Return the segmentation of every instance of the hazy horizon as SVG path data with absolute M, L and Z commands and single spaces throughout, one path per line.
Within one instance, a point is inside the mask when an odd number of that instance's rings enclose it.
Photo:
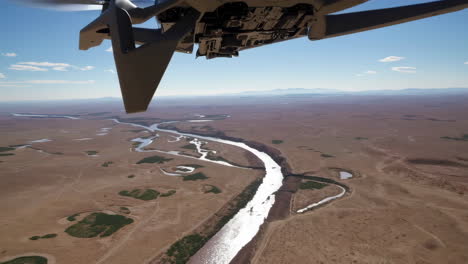
M 175 54 L 155 96 L 202 95 L 288 88 L 293 87 L 335 89 L 350 91 L 403 89 L 412 87 L 425 88 L 468 87 L 468 38 L 465 27 L 468 22 L 468 9 L 458 12 L 357 34 L 312 42 L 303 38 L 243 51 L 238 58 L 208 60 L 201 58 L 196 59 L 194 54 Z M 3 92 L 0 101 L 115 97 L 120 97 L 120 91 L 109 41 L 105 41 L 101 46 L 85 51 L 78 50 L 79 31 L 98 16 L 99 11 L 74 12 L 61 12 L 25 7 L 5 1 L 0 18 L 4 25 L 15 25 L 5 28 L 0 48 L 0 88 Z M 371 1 L 348 11 L 356 11 L 408 4 L 407 0 Z M 150 21 L 143 26 L 155 27 L 154 21 Z M 411 3 L 427 2 L 416 0 Z
M 372 90 L 350 91 L 337 89 L 315 88 L 283 88 L 259 90 L 248 90 L 236 92 L 217 93 L 207 94 L 191 94 L 183 95 L 185 94 L 173 95 L 155 95 L 154 98 L 167 99 L 176 98 L 216 97 L 217 96 L 221 97 L 242 96 L 282 96 L 298 94 L 323 95 L 343 95 L 347 94 L 358 95 L 403 95 L 414 92 L 418 95 L 432 95 L 433 93 L 442 94 L 446 93 L 449 94 L 463 94 L 468 93 L 468 87 L 449 87 L 445 88 L 413 88 L 393 89 Z M 20 102 L 37 102 L 60 101 L 89 100 L 120 100 L 123 98 L 119 95 L 115 96 L 93 97 L 71 98 L 57 98 L 35 99 L 3 100 L 0 97 L 0 102 L 6 103 L 11 102 L 11 103 Z

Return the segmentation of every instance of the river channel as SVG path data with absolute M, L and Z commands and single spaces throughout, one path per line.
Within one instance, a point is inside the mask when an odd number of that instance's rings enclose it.
M 183 133 L 174 130 L 158 128 L 160 125 L 174 122 L 168 122 L 155 124 L 148 126 L 126 122 L 122 122 L 117 119 L 110 119 L 115 123 L 124 125 L 128 125 L 141 128 L 151 132 L 163 132 L 173 134 L 178 138 L 182 137 L 190 137 L 196 139 L 193 143 L 197 145 L 197 149 L 203 156 L 199 158 L 194 158 L 207 162 L 213 162 L 228 166 L 232 166 L 231 164 L 221 161 L 214 161 L 207 159 L 205 154 L 201 148 L 200 140 L 209 141 L 235 146 L 243 149 L 251 153 L 257 157 L 263 162 L 265 169 L 265 175 L 261 184 L 251 201 L 243 208 L 226 224 L 190 259 L 189 263 L 224 264 L 228 264 L 246 244 L 254 238 L 267 217 L 270 210 L 275 202 L 275 193 L 279 190 L 282 185 L 284 176 L 282 173 L 280 165 L 274 161 L 274 159 L 266 153 L 253 148 L 242 142 L 238 142 L 212 137 Z M 136 138 L 131 141 L 140 143 L 134 149 L 140 152 L 164 152 L 156 150 L 145 150 L 144 148 L 149 145 L 159 137 L 157 135 L 153 137 L 144 139 L 140 138 Z M 72 119 L 80 119 L 76 117 L 55 115 L 12 114 L 17 117 L 67 118 Z M 180 154 L 176 151 L 165 152 L 170 155 L 185 156 Z M 214 120 L 186 120 L 189 122 L 201 121 L 205 122 Z M 304 211 L 317 205 L 315 204 L 303 209 Z M 319 204 L 329 201 L 324 198 Z M 339 197 L 328 197 L 330 201 Z M 343 193 L 337 196 L 341 196 L 345 193 L 343 189 Z

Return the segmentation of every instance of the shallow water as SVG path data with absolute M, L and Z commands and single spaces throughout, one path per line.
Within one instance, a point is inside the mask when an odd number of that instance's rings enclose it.
M 135 151 L 140 152 L 150 152 L 150 150 L 145 150 L 143 149 L 153 143 L 154 140 L 157 136 L 153 137 L 147 138 L 137 138 L 130 140 L 133 142 L 137 142 L 141 143 L 135 148 Z
M 163 173 L 164 174 L 168 176 L 183 176 L 180 174 L 176 173 L 172 173 L 168 172 L 163 169 L 160 169 Z
M 13 116 L 22 117 L 39 117 L 56 118 L 65 118 L 75 120 L 79 119 L 81 118 L 70 116 L 54 115 L 50 115 L 32 114 L 24 114 L 14 113 Z
M 345 180 L 353 177 L 354 176 L 350 173 L 345 171 L 340 171 L 340 179 Z
M 182 169 L 182 170 L 176 170 L 176 172 L 181 173 L 192 173 L 195 169 L 194 167 L 184 166 L 178 166 L 175 168 L 180 169 Z M 185 169 L 188 171 L 183 170 L 183 169 Z
M 341 191 L 338 195 L 332 196 L 325 198 L 320 201 L 316 203 L 311 204 L 304 208 L 297 210 L 297 213 L 303 213 L 313 208 L 326 203 L 332 200 L 342 197 L 346 192 L 346 190 L 342 187 L 338 185 L 335 185 L 341 189 Z
M 190 259 L 189 263 L 205 263 L 228 264 L 236 255 L 257 233 L 260 227 L 264 222 L 269 212 L 275 201 L 275 197 L 274 193 L 281 187 L 283 178 L 280 166 L 267 154 L 257 150 L 243 143 L 209 137 L 200 136 L 187 133 L 177 133 L 177 134 L 200 139 L 222 143 L 239 147 L 250 152 L 259 158 L 264 164 L 266 169 L 266 173 L 262 183 L 251 201 L 243 208 L 216 234 Z M 163 132 L 175 133 L 175 131 L 164 129 L 159 129 L 157 124 L 151 126 L 152 129 Z
M 157 131 L 165 132 L 181 136 L 191 137 L 197 139 L 194 143 L 197 147 L 197 151 L 201 154 L 203 158 L 194 158 L 197 159 L 217 163 L 226 166 L 234 166 L 223 161 L 213 161 L 205 158 L 208 151 L 201 148 L 202 143 L 200 140 L 212 141 L 230 145 L 236 146 L 250 152 L 259 158 L 264 164 L 266 173 L 260 186 L 251 201 L 243 208 L 190 259 L 189 263 L 205 263 L 228 264 L 236 255 L 257 233 L 260 227 L 264 222 L 269 212 L 275 201 L 275 192 L 282 186 L 283 176 L 280 166 L 267 154 L 251 147 L 244 143 L 231 141 L 217 138 L 200 136 L 187 133 L 182 133 L 172 130 L 158 128 L 158 124 L 147 126 L 137 124 L 122 122 L 116 119 L 110 119 L 119 124 L 125 124 L 146 129 L 152 132 Z M 155 137 L 145 139 L 141 138 L 136 138 L 131 141 L 140 143 L 134 150 L 141 152 L 164 152 L 155 150 L 144 150 L 145 147 L 153 143 Z M 170 151 L 165 153 L 179 155 L 177 151 Z M 175 122 L 165 122 L 165 124 Z M 52 117 L 60 117 L 58 116 L 49 116 Z M 47 115 L 42 116 L 47 117 Z
M 40 140 L 35 140 L 28 142 L 31 143 L 43 143 L 53 141 L 49 139 L 38 139 Z
M 210 122 L 214 120 L 204 120 L 198 119 L 200 120 L 188 120 L 188 122 L 196 123 L 199 122 Z

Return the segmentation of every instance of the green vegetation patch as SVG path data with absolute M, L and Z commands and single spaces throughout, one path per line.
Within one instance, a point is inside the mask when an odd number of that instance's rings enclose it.
M 15 148 L 26 146 L 25 144 L 17 144 L 13 145 L 9 145 L 10 148 L 14 148 L 17 149 Z
M 75 221 L 77 216 L 79 216 L 79 213 L 75 213 L 77 214 L 74 214 L 70 216 L 67 217 L 67 220 L 70 221 Z
M 430 159 L 420 158 L 416 158 L 414 159 L 407 159 L 407 161 L 413 164 L 422 165 L 431 165 L 440 166 L 459 167 L 464 167 L 464 168 L 468 167 L 468 165 L 463 164 L 458 162 L 447 160 Z
M 234 165 L 238 165 L 236 164 L 231 162 L 224 158 L 220 156 L 215 155 L 211 152 L 209 152 L 206 158 L 214 161 L 220 161 L 228 163 Z
M 216 223 L 216 227 L 215 228 L 216 232 L 222 228 L 229 220 L 233 218 L 236 213 L 241 209 L 245 207 L 250 200 L 252 199 L 261 183 L 262 183 L 262 179 L 257 179 L 250 184 L 235 198 L 234 203 L 230 210 L 226 215 L 222 217 L 218 223 Z
M 468 134 L 464 134 L 463 136 L 459 137 L 450 137 L 446 136 L 440 138 L 443 139 L 458 141 L 468 141 Z
M 35 241 L 33 240 L 46 239 L 53 238 L 57 237 L 57 234 L 45 234 L 47 235 L 39 236 L 33 236 L 28 239 Z
M 164 197 L 168 197 L 174 195 L 176 192 L 176 190 L 169 190 L 168 192 L 164 193 L 163 193 L 159 196 Z
M 205 173 L 199 172 L 197 173 L 185 176 L 181 176 L 183 177 L 183 181 L 189 181 L 204 180 L 210 178 L 208 177 L 204 174 Z
M 53 238 L 57 237 L 57 234 L 47 234 L 41 237 L 43 239 Z
M 175 243 L 170 247 L 166 253 L 169 256 L 175 258 L 175 262 L 171 261 L 170 263 L 175 263 L 179 264 L 186 263 L 190 257 L 194 255 L 199 249 L 203 247 L 203 246 L 209 238 L 202 236 L 199 234 L 189 235 L 184 237 Z
M 366 137 L 356 137 L 353 139 L 358 140 L 368 140 L 368 138 Z
M 0 264 L 47 264 L 48 262 L 47 258 L 40 256 L 25 256 L 23 257 L 19 257 L 5 262 L 1 262 Z
M 321 189 L 327 186 L 328 186 L 328 184 L 316 182 L 314 181 L 308 181 L 300 184 L 299 188 L 302 189 Z
M 431 118 L 427 118 L 426 120 L 438 122 L 456 122 L 456 120 L 450 119 L 443 119 Z
M 281 144 L 285 141 L 282 140 L 279 140 L 275 139 L 276 140 L 272 140 L 272 144 Z
M 193 164 L 182 164 L 184 165 L 180 165 L 178 166 L 192 167 L 196 169 L 205 167 L 203 165 Z
M 349 191 L 350 190 L 348 186 L 340 182 L 336 181 L 332 179 L 315 176 L 296 175 L 293 176 L 298 177 L 299 177 L 303 179 L 315 181 L 323 183 L 326 183 L 338 185 L 342 187 L 347 191 Z
M 129 224 L 133 223 L 133 219 L 120 215 L 110 215 L 103 213 L 93 213 L 89 215 L 82 220 L 66 229 L 65 232 L 74 237 L 83 238 L 90 238 L 98 236 L 102 237 L 106 237 L 111 235 L 118 230 L 123 227 Z
M 172 158 L 166 158 L 161 156 L 155 155 L 156 156 L 152 156 L 144 158 L 136 163 L 136 164 L 151 163 L 156 163 L 161 164 L 165 162 L 173 160 Z
M 15 154 L 13 153 L 0 153 L 0 156 L 12 156 Z
M 222 119 L 226 119 L 229 115 L 225 114 L 208 114 L 210 115 L 205 115 L 203 118 L 203 119 L 218 120 Z
M 321 157 L 326 158 L 331 158 L 335 157 L 335 156 L 328 154 L 323 153 L 322 152 Z
M 124 190 L 119 192 L 119 195 L 124 196 L 131 197 L 145 201 L 152 200 L 156 199 L 160 194 L 161 193 L 153 189 L 148 189 L 144 190 L 140 189 L 135 189 L 131 191 L 128 191 Z
M 206 184 L 205 186 L 204 184 L 204 193 L 211 193 L 218 194 L 222 192 L 221 189 L 213 185 Z
M 92 150 L 88 151 L 86 151 L 84 152 L 88 155 L 97 155 L 98 153 L 98 151 Z
M 208 125 L 203 125 L 205 126 L 200 127 L 200 129 L 211 131 L 214 131 L 214 128 Z
M 183 146 L 180 148 L 192 150 L 197 150 L 197 149 L 196 145 L 192 144 L 188 144 Z
M 109 161 L 105 162 L 100 166 L 105 167 L 110 167 L 108 166 L 112 164 L 115 162 Z
M 3 152 L 12 151 L 16 149 L 13 147 L 0 147 L 0 152 Z
M 193 171 L 189 168 L 177 168 L 177 171 L 182 172 L 188 172 Z
M 120 212 L 126 214 L 130 214 L 131 212 L 129 208 L 125 207 L 120 207 L 119 210 Z
M 131 174 L 133 175 L 128 175 L 127 178 L 131 178 L 130 179 L 135 177 L 135 175 Z

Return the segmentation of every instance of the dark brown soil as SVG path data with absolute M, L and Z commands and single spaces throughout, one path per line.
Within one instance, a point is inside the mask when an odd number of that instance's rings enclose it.
M 432 165 L 439 166 L 458 167 L 464 168 L 468 167 L 468 165 L 463 164 L 458 162 L 448 160 L 428 159 L 420 158 L 416 158 L 414 159 L 407 159 L 407 162 L 418 165 Z

